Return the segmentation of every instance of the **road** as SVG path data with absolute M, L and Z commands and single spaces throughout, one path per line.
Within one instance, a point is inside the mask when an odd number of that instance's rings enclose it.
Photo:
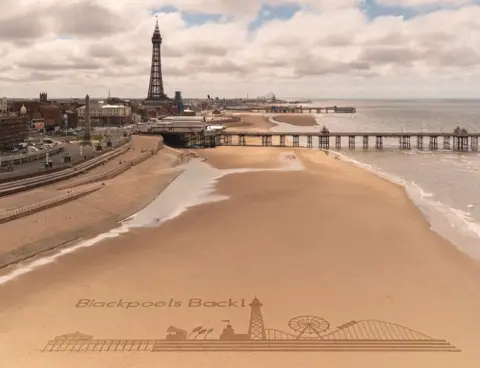
M 100 153 L 94 151 L 92 146 L 83 146 L 83 157 L 80 153 L 80 145 L 73 143 L 65 143 L 65 152 L 50 156 L 50 160 L 53 164 L 53 167 L 66 167 L 71 163 L 64 163 L 63 160 L 64 153 L 69 153 L 72 158 L 72 163 L 78 162 L 83 160 L 85 155 L 89 159 L 99 155 Z M 45 171 L 44 164 L 44 160 L 38 160 L 19 164 L 14 166 L 14 172 L 6 172 L 0 173 L 0 181 L 10 178 L 22 175 L 26 175 L 32 173 Z M 114 147 L 118 145 L 123 135 L 118 135 L 112 136 L 112 143 Z

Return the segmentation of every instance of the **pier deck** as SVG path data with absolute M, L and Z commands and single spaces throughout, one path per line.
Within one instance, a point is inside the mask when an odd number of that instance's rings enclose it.
M 262 132 L 243 132 L 220 132 L 217 139 L 219 145 L 233 145 L 246 146 L 251 145 L 247 138 L 255 138 L 262 137 L 262 146 L 274 146 L 283 147 L 287 146 L 286 141 L 286 137 L 291 138 L 293 147 L 302 147 L 313 148 L 314 144 L 314 136 L 319 148 L 329 149 L 334 137 L 334 146 L 337 150 L 342 148 L 342 139 L 348 138 L 348 149 L 355 149 L 358 137 L 362 139 L 362 148 L 367 150 L 370 146 L 370 139 L 374 138 L 374 147 L 377 149 L 384 149 L 384 139 L 390 138 L 394 138 L 398 139 L 398 145 L 400 149 L 412 149 L 412 137 L 416 138 L 416 148 L 421 150 L 425 147 L 431 150 L 439 150 L 439 137 L 443 137 L 442 147 L 444 150 L 467 151 L 473 151 L 478 152 L 478 142 L 480 133 L 461 133 L 461 134 L 442 132 L 331 132 L 327 133 L 317 132 L 274 132 L 270 131 Z M 303 144 L 300 144 L 300 138 L 307 141 Z M 277 142 L 275 145 L 273 141 L 274 137 Z
M 315 147 L 329 149 L 332 144 L 337 149 L 341 149 L 344 140 L 348 140 L 348 149 L 356 149 L 357 139 L 361 138 L 361 148 L 369 149 L 372 140 L 372 146 L 378 149 L 384 149 L 384 139 L 398 139 L 398 148 L 403 149 L 411 149 L 414 145 L 418 149 L 438 150 L 441 146 L 444 150 L 452 150 L 465 152 L 470 151 L 478 152 L 478 144 L 480 132 L 471 133 L 465 130 L 457 130 L 453 132 L 350 132 L 330 132 L 326 131 L 310 132 L 240 131 L 223 131 L 207 130 L 207 124 L 198 123 L 194 124 L 188 123 L 166 123 L 143 125 L 137 133 L 144 134 L 159 134 L 169 141 L 173 139 L 177 144 L 187 147 L 213 147 L 221 145 L 256 146 L 260 145 L 257 138 L 262 137 L 261 146 L 287 147 L 287 138 L 292 147 L 304 147 L 311 148 Z M 412 145 L 412 137 L 415 144 Z M 441 145 L 438 143 L 441 137 Z

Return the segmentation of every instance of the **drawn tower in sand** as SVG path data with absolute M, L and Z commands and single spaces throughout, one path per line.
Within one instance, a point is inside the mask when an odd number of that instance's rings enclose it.
M 263 318 L 261 311 L 262 303 L 255 297 L 249 305 L 251 307 L 251 311 L 249 327 L 248 334 L 250 340 L 266 340 L 266 335 Z

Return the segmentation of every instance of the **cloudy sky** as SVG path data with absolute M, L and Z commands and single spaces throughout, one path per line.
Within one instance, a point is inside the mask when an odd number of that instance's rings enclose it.
M 165 89 L 170 97 L 179 89 L 185 97 L 203 97 L 208 94 L 224 97 L 258 97 L 273 91 L 278 97 L 315 98 L 445 98 L 480 98 L 480 0 L 77 0 L 0 0 L 0 96 L 19 97 L 36 97 L 41 90 L 53 97 L 106 96 L 110 88 L 112 96 L 146 98 L 151 55 L 151 37 L 157 15 L 163 39 L 162 58 Z

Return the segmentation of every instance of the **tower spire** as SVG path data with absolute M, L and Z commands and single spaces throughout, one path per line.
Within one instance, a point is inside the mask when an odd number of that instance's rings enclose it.
M 162 40 L 160 31 L 159 27 L 158 18 L 156 15 L 156 23 L 154 31 L 152 38 L 152 42 L 159 41 L 161 42 Z

